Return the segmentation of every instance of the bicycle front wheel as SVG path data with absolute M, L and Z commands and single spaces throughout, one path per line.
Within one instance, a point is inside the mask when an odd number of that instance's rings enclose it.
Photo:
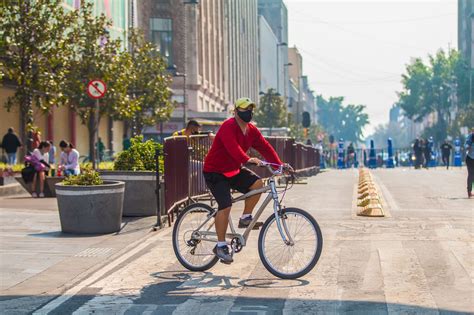
M 284 242 L 278 229 L 276 220 L 274 215 L 270 216 L 264 224 L 260 232 L 258 244 L 258 248 L 260 259 L 267 270 L 274 275 L 283 279 L 295 279 L 303 276 L 313 269 L 320 257 L 322 250 L 323 243 L 322 234 L 319 226 L 314 218 L 304 210 L 296 208 L 287 208 L 282 211 L 281 220 L 282 228 L 287 239 L 291 238 L 292 242 L 290 245 Z
M 208 205 L 200 203 L 196 203 L 190 205 L 183 210 L 175 223 L 173 231 L 173 248 L 178 261 L 187 269 L 193 271 L 204 271 L 209 269 L 217 263 L 218 259 L 212 251 L 216 243 L 215 242 L 198 239 L 194 235 L 198 228 L 213 214 L 214 210 Z M 207 231 L 214 228 L 214 218 L 211 218 L 199 231 Z

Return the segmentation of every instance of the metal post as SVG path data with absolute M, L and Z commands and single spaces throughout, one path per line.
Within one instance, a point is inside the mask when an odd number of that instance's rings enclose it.
M 95 114 L 95 127 L 94 134 L 95 132 L 94 139 L 94 147 L 95 155 L 93 159 L 93 168 L 96 169 L 98 168 L 98 164 L 97 162 L 99 154 L 98 146 L 99 128 L 99 109 L 100 111 L 99 103 L 99 99 L 96 99 Z
M 276 47 L 277 49 L 277 92 L 279 92 L 279 52 L 280 46 L 278 43 Z
M 159 229 L 162 227 L 161 212 L 160 187 L 160 177 L 159 164 L 160 150 L 156 148 L 155 153 L 155 158 L 156 178 L 156 188 L 155 193 L 156 191 L 157 209 L 157 221 L 155 227 L 155 229 Z M 164 143 L 162 140 L 162 144 L 164 145 Z

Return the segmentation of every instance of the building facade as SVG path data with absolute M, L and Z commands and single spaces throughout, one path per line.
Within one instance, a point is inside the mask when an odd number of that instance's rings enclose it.
M 222 120 L 227 117 L 235 99 L 246 96 L 258 101 L 258 36 L 257 3 L 252 0 L 205 0 L 184 2 L 180 0 L 149 0 L 135 1 L 137 26 L 143 30 L 147 39 L 156 45 L 161 54 L 166 58 L 170 67 L 174 66 L 172 90 L 177 106 L 172 116 L 173 126 L 184 122 L 183 108 L 186 103 L 187 118 Z M 172 130 L 164 130 L 166 135 Z
M 258 9 L 256 0 L 224 0 L 224 12 L 226 19 L 226 35 L 225 40 L 227 48 L 228 58 L 227 62 L 228 66 L 229 98 L 231 104 L 240 97 L 248 97 L 257 102 L 259 97 L 258 76 L 259 67 L 258 64 Z
M 470 64 L 471 69 L 474 68 L 474 37 L 473 39 L 474 31 L 474 0 L 458 0 L 458 49 L 464 57 Z
M 258 14 L 264 17 L 268 24 L 270 26 L 278 41 L 276 49 L 277 49 L 277 90 L 287 101 L 291 84 L 288 81 L 289 77 L 287 65 L 289 61 L 288 50 L 288 12 L 285 3 L 281 0 L 258 0 Z
M 296 47 L 292 47 L 288 49 L 289 63 L 292 64 L 288 67 L 289 77 L 289 84 L 290 88 L 288 101 L 289 109 L 298 124 L 302 119 L 302 113 L 306 111 L 310 114 L 311 122 L 312 124 L 316 124 L 318 120 L 316 98 L 314 95 L 314 91 L 310 88 L 308 77 L 303 74 L 303 58 Z
M 271 88 L 277 90 L 277 48 L 278 40 L 264 17 L 260 15 L 259 18 L 259 66 L 259 91 L 266 93 Z

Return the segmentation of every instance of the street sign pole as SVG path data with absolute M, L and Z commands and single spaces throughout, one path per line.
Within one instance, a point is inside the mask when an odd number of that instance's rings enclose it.
M 98 163 L 97 163 L 99 155 L 98 141 L 99 135 L 99 130 L 100 106 L 99 99 L 103 97 L 107 90 L 106 84 L 102 80 L 96 79 L 88 83 L 86 91 L 90 98 L 95 99 L 95 106 L 93 111 L 94 117 L 93 135 L 91 140 L 95 143 L 92 144 L 92 149 L 90 153 L 92 156 L 92 160 L 93 168 L 96 169 L 98 168 Z M 91 149 L 91 146 L 88 147 Z
M 100 107 L 99 100 L 97 97 L 95 107 L 95 116 L 94 120 L 95 122 L 94 141 L 94 147 L 95 155 L 93 161 L 93 167 L 94 169 L 98 169 L 99 163 L 98 164 L 99 158 L 98 142 L 99 128 L 99 113 Z

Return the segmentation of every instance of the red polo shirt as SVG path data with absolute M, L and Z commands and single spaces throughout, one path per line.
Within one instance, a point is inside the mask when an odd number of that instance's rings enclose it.
M 246 163 L 250 158 L 246 153 L 251 147 L 257 150 L 268 162 L 282 164 L 277 154 L 273 148 L 254 125 L 249 123 L 247 126 L 247 131 L 245 136 L 234 117 L 225 121 L 219 129 L 204 162 L 204 172 L 211 172 L 220 173 L 230 177 L 238 174 L 242 164 Z

